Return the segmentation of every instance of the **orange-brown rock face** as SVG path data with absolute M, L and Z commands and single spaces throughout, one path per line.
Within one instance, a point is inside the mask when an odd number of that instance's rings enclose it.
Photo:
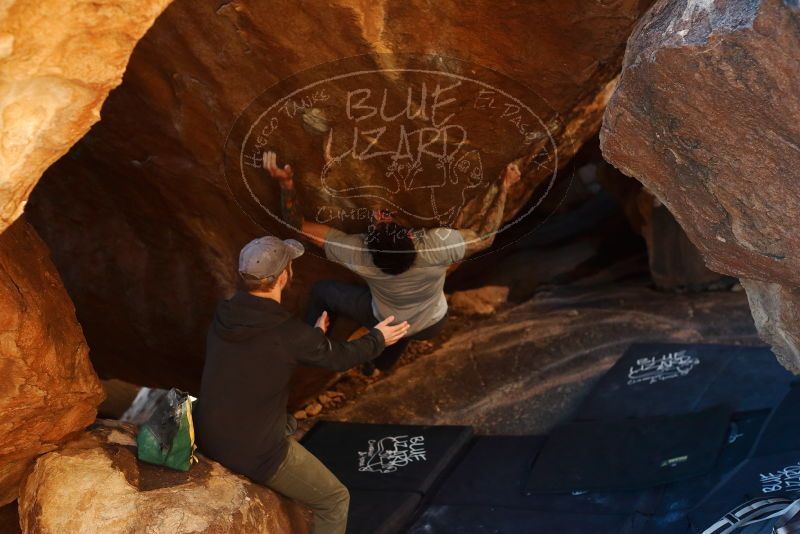
M 186 473 L 137 462 L 135 434 L 133 426 L 101 421 L 96 427 L 55 451 L 40 457 L 20 493 L 19 503 L 20 519 L 23 533 L 40 534 L 124 532 L 227 533 L 304 534 L 308 532 L 310 514 L 299 505 L 280 496 L 270 490 L 231 473 L 218 464 L 203 458 Z
M 800 235 L 796 230 L 800 210 L 798 180 L 800 153 L 795 141 L 800 138 L 800 57 L 795 53 L 800 43 L 797 21 L 800 11 L 796 3 L 777 0 L 739 1 L 661 0 L 650 10 L 630 39 L 620 82 L 607 110 L 601 135 L 604 156 L 623 172 L 642 181 L 674 215 L 713 270 L 742 278 L 761 334 L 772 344 L 784 365 L 800 373 L 800 341 L 798 288 L 800 284 Z
M 14 500 L 23 474 L 35 457 L 56 447 L 61 440 L 91 423 L 103 393 L 88 357 L 88 348 L 76 319 L 73 306 L 50 259 L 46 246 L 27 222 L 21 218 L 0 234 L 0 377 L 0 505 Z
M 267 212 L 278 213 L 277 190 L 258 167 L 260 151 L 274 149 L 295 168 L 304 215 L 350 230 L 364 229 L 366 208 L 384 207 L 399 211 L 412 226 L 474 225 L 495 198 L 497 177 L 507 161 L 518 160 L 525 166 L 523 182 L 511 192 L 506 221 L 545 192 L 554 171 L 597 129 L 606 100 L 614 86 L 626 38 L 649 0 L 530 2 L 499 8 L 495 2 L 352 1 L 308 2 L 237 0 L 220 4 L 177 0 L 167 9 L 136 48 L 124 80 L 103 107 L 103 119 L 80 144 L 49 171 L 31 203 L 33 221 L 52 248 L 90 342 L 98 372 L 149 385 L 196 387 L 205 333 L 216 300 L 233 289 L 237 251 L 249 239 L 266 231 L 291 234 Z M 297 309 L 312 280 L 343 274 L 309 254 L 296 265 L 295 288 L 286 301 Z
M 46 1 L 10 0 L 0 5 L 0 115 L 3 124 L 0 133 L 0 233 L 22 213 L 31 191 L 44 171 L 86 133 L 98 119 L 101 105 L 110 90 L 119 84 L 130 54 L 137 41 L 170 0 L 109 0 L 101 2 L 86 2 L 78 0 L 54 0 Z

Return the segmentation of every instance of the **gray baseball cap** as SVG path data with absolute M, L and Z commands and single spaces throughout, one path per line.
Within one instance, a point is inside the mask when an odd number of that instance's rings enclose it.
M 304 248 L 302 244 L 293 239 L 282 240 L 274 236 L 264 236 L 253 240 L 243 247 L 239 256 L 239 271 L 242 276 L 258 279 L 272 280 L 283 271 L 291 260 L 296 259 L 304 253 Z

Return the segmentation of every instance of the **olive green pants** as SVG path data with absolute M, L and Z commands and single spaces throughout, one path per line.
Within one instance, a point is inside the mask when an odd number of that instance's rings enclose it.
M 349 503 L 349 491 L 320 461 L 293 438 L 288 437 L 289 447 L 287 455 L 275 474 L 266 482 L 266 486 L 290 498 L 307 505 L 313 511 L 313 534 L 344 534 L 346 528 Z

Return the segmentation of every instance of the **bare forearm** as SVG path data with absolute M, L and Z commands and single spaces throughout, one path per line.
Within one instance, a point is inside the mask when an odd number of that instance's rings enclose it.
M 306 221 L 303 217 L 298 205 L 294 187 L 288 188 L 281 186 L 281 207 L 283 220 L 294 228 L 302 232 L 307 239 L 313 244 L 321 247 L 324 246 L 326 239 L 331 228 L 330 226 L 318 223 Z
M 323 246 L 331 227 L 323 224 L 311 222 L 304 220 L 302 213 L 299 207 L 296 190 L 292 181 L 285 181 L 281 183 L 281 213 L 283 221 L 295 229 L 302 232 L 312 243 L 318 246 Z
M 498 196 L 489 208 L 483 220 L 478 232 L 481 237 L 489 237 L 493 240 L 495 234 L 502 223 L 507 197 L 507 187 L 501 186 Z
M 374 359 L 383 351 L 385 344 L 383 336 L 379 330 L 373 328 L 369 333 L 355 340 L 346 342 L 334 341 L 326 337 L 311 354 L 300 360 L 304 364 L 341 372 L 345 371 L 361 363 Z
M 314 244 L 321 247 L 324 245 L 331 227 L 323 224 L 307 221 L 303 221 L 302 226 L 303 234 Z
M 500 190 L 496 198 L 487 208 L 486 213 L 478 228 L 474 230 L 462 230 L 462 236 L 464 237 L 466 244 L 465 256 L 469 256 L 486 249 L 492 245 L 497 231 L 502 223 L 507 197 L 507 188 L 501 185 Z
M 298 205 L 296 190 L 293 184 L 290 182 L 281 184 L 281 212 L 283 221 L 291 226 L 295 229 L 301 230 L 303 225 L 303 217 Z

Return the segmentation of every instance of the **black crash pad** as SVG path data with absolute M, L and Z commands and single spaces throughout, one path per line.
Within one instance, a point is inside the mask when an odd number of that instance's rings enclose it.
M 402 531 L 410 524 L 421 501 L 420 494 L 413 492 L 369 491 L 351 490 L 347 529 L 347 534 L 395 534 Z
M 555 427 L 537 458 L 525 488 L 533 492 L 568 492 L 578 490 L 631 490 L 651 487 L 706 473 L 712 470 L 723 447 L 731 416 L 728 407 L 720 406 L 689 414 L 633 419 L 624 419 L 569 423 Z
M 662 504 L 647 526 L 647 532 L 662 533 L 700 532 L 737 506 L 752 499 L 773 496 L 796 498 L 800 497 L 800 387 L 794 386 L 772 413 L 739 414 L 734 420 L 727 444 L 722 453 L 717 467 L 708 475 L 668 485 L 664 491 Z M 754 527 L 749 530 L 757 530 L 761 527 Z
M 318 458 L 351 490 L 413 492 L 426 494 L 447 470 L 453 465 L 472 437 L 471 427 L 456 426 L 386 425 L 322 421 L 316 424 L 302 441 L 303 445 Z
M 770 417 L 765 429 L 754 452 L 754 456 L 763 456 L 792 451 L 800 451 L 800 384 L 794 384 Z
M 565 533 L 619 534 L 641 532 L 641 518 L 616 515 L 601 515 L 546 512 L 491 506 L 459 505 L 433 505 L 428 507 L 409 530 L 409 534 L 496 534 L 542 534 Z
M 749 459 L 720 486 L 703 499 L 703 501 L 687 514 L 691 531 L 701 531 L 711 525 L 733 508 L 752 499 L 766 497 L 781 497 L 800 498 L 800 447 L 798 450 Z
M 657 514 L 670 515 L 676 515 L 694 508 L 716 487 L 726 479 L 741 463 L 747 459 L 755 444 L 757 438 L 761 432 L 768 412 L 755 412 L 748 414 L 736 414 L 730 423 L 726 442 L 713 469 L 708 473 L 704 475 L 666 485 L 663 490 L 661 503 L 657 509 Z
M 685 344 L 633 344 L 609 371 L 603 376 L 581 405 L 576 414 L 575 420 L 592 420 L 628 417 L 641 417 L 687 413 L 722 404 L 728 405 L 733 412 L 748 412 L 775 406 L 785 394 L 790 383 L 796 378 L 779 364 L 769 348 L 717 345 Z
M 513 508 L 546 512 L 570 512 L 580 514 L 616 515 L 634 512 L 652 513 L 657 502 L 652 492 L 632 491 L 604 492 L 581 492 L 558 494 L 543 494 L 526 492 L 525 485 L 535 459 L 547 438 L 540 436 L 478 436 L 474 441 L 468 452 L 442 484 L 431 501 L 437 505 L 463 505 Z

